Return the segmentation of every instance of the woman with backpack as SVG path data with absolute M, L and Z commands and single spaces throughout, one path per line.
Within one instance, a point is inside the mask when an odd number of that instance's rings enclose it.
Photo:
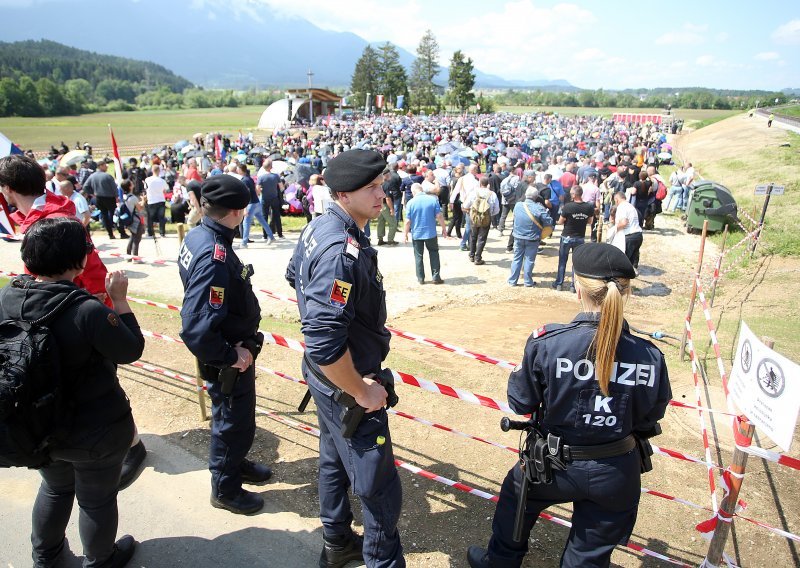
M 34 567 L 56 566 L 64 555 L 66 526 L 76 497 L 80 508 L 79 524 L 85 567 L 121 568 L 131 559 L 136 542 L 127 534 L 115 542 L 118 524 L 117 495 L 123 461 L 134 437 L 135 428 L 129 402 L 117 379 L 116 364 L 135 362 L 143 352 L 144 340 L 135 316 L 126 300 L 128 282 L 124 272 L 110 272 L 106 277 L 106 290 L 114 308 L 110 309 L 72 281 L 84 270 L 88 254 L 93 248 L 82 225 L 74 217 L 43 218 L 26 231 L 21 248 L 22 259 L 33 275 L 14 277 L 0 292 L 0 321 L 32 321 L 44 318 L 44 323 L 34 325 L 41 334 L 46 330 L 56 348 L 51 352 L 53 360 L 44 374 L 40 358 L 32 362 L 33 368 L 25 374 L 25 381 L 43 377 L 37 384 L 48 388 L 48 400 L 55 393 L 52 415 L 62 417 L 48 430 L 47 463 L 39 470 L 42 480 L 33 508 L 31 541 Z M 29 403 L 29 416 L 39 407 Z M 54 381 L 58 376 L 61 380 L 51 386 L 46 380 Z

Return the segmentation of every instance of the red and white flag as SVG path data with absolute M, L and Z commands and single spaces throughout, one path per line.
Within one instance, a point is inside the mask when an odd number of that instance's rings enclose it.
M 122 163 L 120 157 L 118 148 L 113 131 L 110 124 L 108 124 L 109 129 L 110 133 L 112 146 L 113 158 L 115 169 L 115 179 L 117 184 L 120 185 L 122 181 Z
M 384 95 L 376 95 L 375 100 L 375 104 L 377 108 L 382 109 L 383 107 L 384 99 Z

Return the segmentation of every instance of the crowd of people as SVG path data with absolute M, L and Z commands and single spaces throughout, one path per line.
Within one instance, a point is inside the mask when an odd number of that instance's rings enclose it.
M 544 486 L 529 498 L 524 530 L 530 531 L 539 511 L 551 502 L 575 501 L 575 524 L 588 527 L 582 541 L 571 533 L 564 556 L 574 565 L 607 562 L 614 545 L 630 536 L 638 504 L 636 484 L 608 483 L 609 498 L 619 494 L 619 503 L 597 501 L 573 481 L 583 468 L 603 477 L 624 468 L 626 480 L 638 480 L 639 460 L 633 455 L 636 432 L 650 430 L 661 417 L 670 394 L 666 368 L 659 350 L 629 334 L 621 306 L 637 273 L 643 230 L 651 229 L 666 196 L 680 209 L 693 176 L 690 163 L 670 180 L 671 191 L 658 173 L 659 151 L 666 138 L 657 125 L 623 125 L 604 118 L 540 114 L 463 117 L 373 117 L 355 122 L 332 122 L 317 133 L 276 131 L 259 147 L 249 135 L 235 139 L 196 135 L 193 142 L 127 160 L 118 179 L 108 173 L 109 159 L 95 160 L 89 151 L 79 162 L 42 168 L 31 158 L 14 156 L 0 160 L 0 188 L 24 234 L 23 259 L 31 275 L 14 279 L 0 297 L 0 310 L 12 310 L 20 294 L 40 294 L 50 305 L 84 288 L 93 316 L 119 330 L 123 352 L 110 351 L 86 338 L 85 343 L 109 361 L 109 373 L 97 377 L 93 390 L 76 382 L 89 366 L 63 359 L 88 408 L 114 400 L 115 415 L 85 413 L 87 431 L 76 428 L 53 448 L 53 464 L 42 469 L 42 486 L 34 510 L 33 554 L 36 565 L 52 565 L 64 549 L 63 533 L 74 496 L 78 497 L 87 565 L 125 566 L 136 544 L 128 535 L 115 542 L 118 481 L 129 484 L 145 454 L 113 367 L 141 355 L 142 335 L 126 301 L 125 273 L 106 273 L 87 231 L 94 216 L 111 239 L 126 238 L 134 262 L 142 235 L 165 237 L 167 204 L 173 220 L 192 225 L 177 258 L 184 291 L 181 338 L 197 359 L 213 405 L 210 448 L 211 506 L 249 515 L 263 508 L 263 498 L 241 486 L 270 480 L 271 468 L 247 459 L 255 431 L 255 364 L 264 338 L 258 333 L 260 311 L 250 280 L 256 269 L 241 262 L 234 249 L 248 247 L 254 221 L 260 222 L 265 243 L 285 237 L 281 217 L 295 209 L 307 219 L 285 277 L 296 292 L 306 345 L 302 371 L 317 407 L 320 430 L 320 503 L 324 542 L 319 565 L 336 567 L 361 558 L 370 566 L 405 566 L 397 523 L 402 504 L 385 407 L 396 405 L 391 373 L 381 366 L 389 349 L 383 281 L 370 236 L 370 222 L 377 219 L 377 246 L 393 246 L 398 229 L 413 244 L 418 283 L 425 284 L 424 250 L 429 252 L 432 283 L 442 284 L 437 238 L 457 235 L 469 261 L 480 266 L 490 230 L 508 238 L 506 252 L 513 254 L 507 284 L 533 286 L 536 256 L 556 225 L 563 225 L 555 290 L 564 290 L 569 255 L 574 258 L 570 290 L 578 295 L 584 312 L 569 326 L 544 326 L 529 339 L 523 365 L 509 377 L 509 398 L 519 413 L 544 412 L 539 427 L 577 452 L 554 457 L 576 465 L 551 475 L 553 495 Z M 470 566 L 519 565 L 528 547 L 511 536 L 514 502 L 519 498 L 520 472 L 515 466 L 504 484 L 488 549 L 469 549 Z M 647 385 L 614 377 L 617 346 L 629 365 L 647 365 L 653 374 Z M 347 491 L 351 484 L 365 511 L 363 538 L 353 532 Z M 107 448 L 87 458 L 81 454 L 85 439 L 102 431 Z M 574 339 L 553 341 L 563 355 L 538 361 L 536 353 L 551 342 L 550 333 Z M 580 367 L 597 368 L 597 384 L 586 384 Z M 551 377 L 570 373 L 577 381 L 551 382 Z M 586 424 L 568 416 L 586 411 Z M 67 329 L 71 340 L 88 331 Z M 77 482 L 95 475 L 94 486 Z

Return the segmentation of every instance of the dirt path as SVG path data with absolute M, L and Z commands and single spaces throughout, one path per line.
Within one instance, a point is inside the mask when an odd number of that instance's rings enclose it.
M 470 264 L 455 240 L 440 241 L 444 286 L 417 285 L 411 247 L 380 248 L 379 261 L 386 285 L 390 325 L 493 356 L 517 362 L 530 331 L 548 322 L 570 320 L 579 308 L 574 295 L 549 289 L 555 275 L 558 250 L 551 243 L 537 259 L 535 273 L 539 288 L 511 288 L 506 285 L 511 255 L 504 252 L 505 240 L 492 230 L 483 267 Z M 488 541 L 494 504 L 403 471 L 404 510 L 400 525 L 410 566 L 465 566 L 464 555 L 467 545 Z M 700 238 L 685 234 L 677 218 L 658 216 L 655 230 L 644 235 L 641 274 L 627 312 L 632 325 L 646 331 L 661 330 L 679 337 Z M 475 442 L 395 416 L 391 422 L 397 457 L 451 479 L 495 494 L 515 456 L 510 452 Z M 195 393 L 191 387 L 125 366 L 119 371 L 142 431 L 166 437 L 202 458 L 207 455 L 208 429 L 199 419 Z M 258 458 L 275 464 L 279 488 L 264 487 L 266 498 L 306 519 L 317 519 L 316 439 L 260 415 L 254 452 Z M 398 338 L 393 338 L 389 366 L 494 398 L 504 399 L 507 371 Z M 695 566 L 703 559 L 707 546 L 693 527 L 711 513 L 644 494 L 633 541 Z M 754 280 L 746 270 L 721 287 L 715 312 L 723 326 L 719 338 L 729 350 L 732 335 L 725 325 L 745 309 L 791 321 L 790 305 L 775 306 L 788 278 L 797 280 L 797 263 L 774 259 L 768 277 Z M 800 531 L 800 484 L 795 471 L 752 459 L 743 496 L 750 504 L 745 514 L 796 533 Z M 402 385 L 400 410 L 514 447 L 518 439 L 498 429 L 501 413 Z M 748 523 L 737 522 L 727 551 L 741 566 L 797 566 L 798 554 L 784 539 Z M 644 476 L 642 485 L 707 507 L 711 505 L 705 467 L 657 456 L 654 472 Z M 176 266 L 131 265 L 110 257 L 109 269 L 126 268 L 131 277 L 131 294 L 179 304 L 182 296 Z M 297 234 L 273 246 L 257 243 L 240 255 L 255 265 L 257 287 L 290 295 L 282 276 Z M 703 453 L 697 413 L 670 407 L 658 445 L 701 457 Z M 259 373 L 259 404 L 314 426 L 313 412 L 297 416 L 296 409 L 304 389 L 264 372 Z M 557 566 L 567 530 L 542 520 L 533 532 L 526 566 Z M 143 361 L 192 375 L 193 363 L 183 347 L 150 339 Z M 295 306 L 260 295 L 262 314 L 278 318 L 277 333 L 300 339 Z M 675 346 L 661 344 L 670 364 L 670 375 L 676 399 L 694 403 L 690 366 L 677 360 Z M 148 308 L 135 308 L 145 328 L 177 337 L 181 324 L 177 313 Z M 260 355 L 259 364 L 298 377 L 299 354 L 271 345 Z M 727 420 L 710 419 L 711 435 L 721 447 L 712 458 L 727 465 L 731 454 Z M 617 566 L 656 566 L 664 563 L 618 547 L 612 559 Z M 19 271 L 18 247 L 0 243 L 0 269 Z M 710 385 L 702 390 L 713 406 L 723 408 L 713 358 L 708 366 Z M 163 258 L 175 258 L 178 240 L 169 238 L 158 242 Z M 118 250 L 119 243 L 96 236 L 100 251 Z M 704 159 L 707 147 L 681 147 L 686 154 Z M 155 242 L 145 239 L 141 254 L 155 256 Z M 555 507 L 549 512 L 569 519 L 569 507 Z M 699 311 L 696 328 L 704 328 Z M 707 255 L 715 254 L 713 245 L 707 246 Z M 769 440 L 758 440 L 761 446 L 770 447 Z

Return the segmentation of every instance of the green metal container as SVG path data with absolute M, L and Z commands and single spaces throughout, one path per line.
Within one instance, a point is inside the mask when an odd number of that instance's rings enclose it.
M 708 232 L 721 232 L 727 224 L 735 223 L 737 216 L 737 204 L 730 191 L 725 187 L 713 181 L 701 181 L 694 184 L 687 209 L 686 228 L 689 233 L 702 231 L 704 221 L 708 219 Z

